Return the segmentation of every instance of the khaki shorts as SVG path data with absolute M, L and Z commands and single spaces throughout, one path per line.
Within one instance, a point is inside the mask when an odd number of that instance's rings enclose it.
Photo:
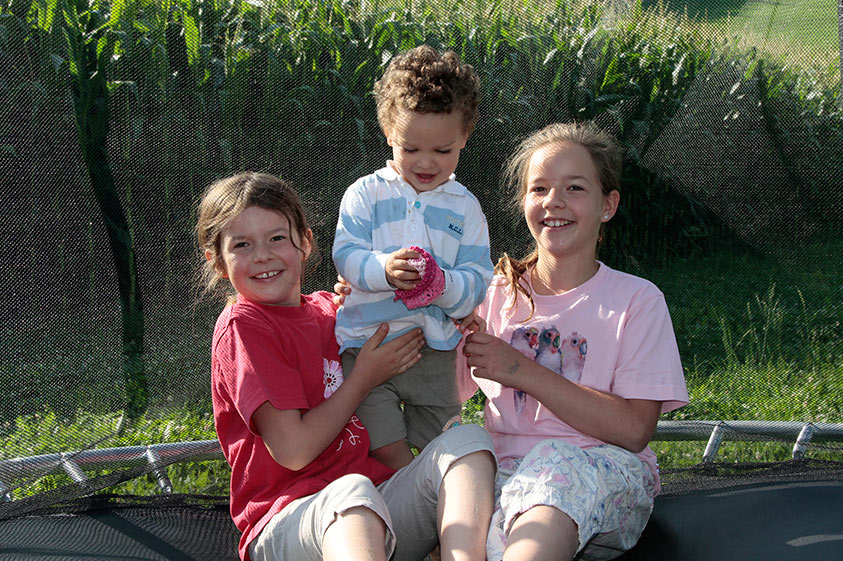
M 460 415 L 461 405 L 458 396 L 455 371 L 456 351 L 438 351 L 424 347 L 420 361 L 405 372 L 374 388 L 357 409 L 356 413 L 369 433 L 372 450 L 405 439 L 411 444 L 421 449 L 440 433 L 452 418 Z M 352 371 L 359 349 L 347 349 L 341 354 L 343 371 L 347 375 Z
M 436 522 L 439 489 L 445 474 L 455 461 L 474 452 L 487 451 L 494 457 L 492 441 L 484 429 L 477 425 L 454 426 L 435 439 L 407 466 L 399 470 L 388 480 L 375 487 L 367 477 L 356 474 L 346 475 L 336 480 L 317 493 L 292 502 L 270 520 L 261 532 L 249 545 L 249 555 L 253 561 L 322 561 L 322 540 L 325 532 L 338 515 L 352 508 L 362 506 L 374 511 L 385 523 L 387 530 L 384 547 L 388 558 L 394 553 L 393 561 L 418 561 L 434 548 L 438 541 Z

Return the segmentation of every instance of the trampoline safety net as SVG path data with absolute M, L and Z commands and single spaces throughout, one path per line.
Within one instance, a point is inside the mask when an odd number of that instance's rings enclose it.
M 666 294 L 692 403 L 666 416 L 651 446 L 660 457 L 666 512 L 673 497 L 743 485 L 840 481 L 843 474 L 843 219 L 843 6 L 830 1 L 685 0 L 653 1 L 504 0 L 471 2 L 435 0 L 0 0 L 0 318 L 0 559 L 108 558 L 76 550 L 77 543 L 109 542 L 113 558 L 236 559 L 237 533 L 227 515 L 228 470 L 216 443 L 210 399 L 210 337 L 224 300 L 203 294 L 198 274 L 203 260 L 193 233 L 196 199 L 211 181 L 244 170 L 272 173 L 289 181 L 305 201 L 318 246 L 319 266 L 304 282 L 303 290 L 331 289 L 336 275 L 330 252 L 342 192 L 356 179 L 382 166 L 391 153 L 377 123 L 371 89 L 393 54 L 421 43 L 455 51 L 479 73 L 480 120 L 460 158 L 457 176 L 480 200 L 489 221 L 492 257 L 527 254 L 531 239 L 523 219 L 509 209 L 510 190 L 501 182 L 503 161 L 526 134 L 552 122 L 594 120 L 625 147 L 620 210 L 609 224 L 599 259 L 615 268 L 650 279 Z M 464 421 L 482 423 L 482 396 L 465 403 Z

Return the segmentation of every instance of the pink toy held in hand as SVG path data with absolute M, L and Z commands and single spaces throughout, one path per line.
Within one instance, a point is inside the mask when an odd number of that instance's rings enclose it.
M 396 290 L 395 300 L 401 299 L 409 310 L 429 305 L 441 295 L 445 287 L 444 273 L 430 254 L 420 247 L 411 245 L 410 249 L 418 253 L 420 258 L 407 260 L 419 273 L 420 281 L 414 288 L 407 290 Z

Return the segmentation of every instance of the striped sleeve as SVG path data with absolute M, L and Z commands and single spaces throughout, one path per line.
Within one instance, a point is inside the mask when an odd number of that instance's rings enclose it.
M 373 207 L 375 203 L 367 197 L 363 178 L 348 188 L 341 201 L 338 220 L 332 252 L 332 257 L 339 274 L 349 281 L 352 286 L 368 292 L 386 291 L 393 290 L 386 281 L 385 264 L 388 254 L 373 249 Z
M 464 231 L 454 268 L 445 271 L 446 286 L 444 292 L 435 302 L 450 318 L 462 319 L 471 313 L 483 300 L 493 275 L 493 266 L 490 255 L 490 245 L 487 221 L 479 203 L 473 194 L 468 193 L 465 211 Z

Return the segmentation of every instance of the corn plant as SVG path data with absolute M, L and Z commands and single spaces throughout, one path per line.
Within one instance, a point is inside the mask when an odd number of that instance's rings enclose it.
M 776 190 L 766 198 L 787 200 L 802 229 L 800 243 L 839 229 L 837 214 L 820 210 L 840 203 L 840 158 L 843 142 L 839 97 L 818 75 L 763 59 L 759 53 L 738 51 L 683 16 L 647 9 L 632 1 L 628 13 L 609 12 L 601 1 L 521 0 L 273 0 L 248 2 L 231 0 L 121 0 L 90 2 L 63 0 L 8 0 L 0 3 L 0 92 L 9 101 L 0 110 L 0 170 L 21 174 L 20 183 L 35 192 L 48 182 L 59 184 L 61 172 L 49 172 L 50 155 L 12 126 L 30 127 L 31 114 L 65 103 L 65 121 L 56 118 L 55 133 L 62 134 L 64 122 L 79 124 L 79 152 L 106 172 L 89 172 L 122 206 L 123 216 L 110 221 L 130 258 L 121 277 L 129 280 L 139 261 L 145 268 L 127 301 L 138 307 L 144 294 L 143 346 L 146 362 L 139 368 L 151 388 L 180 391 L 169 373 L 206 370 L 205 332 L 171 342 L 161 324 L 211 325 L 215 309 L 193 316 L 193 270 L 199 261 L 190 234 L 194 204 L 202 188 L 213 179 L 244 169 L 265 171 L 289 178 L 311 208 L 324 266 L 305 285 L 306 290 L 329 287 L 333 280 L 328 253 L 341 191 L 359 176 L 383 165 L 389 153 L 375 117 L 371 88 L 394 53 L 422 43 L 455 50 L 481 77 L 480 120 L 461 158 L 457 176 L 479 197 L 491 218 L 492 252 L 525 253 L 530 238 L 523 224 L 498 219 L 510 195 L 499 180 L 501 164 L 521 137 L 553 121 L 594 119 L 617 135 L 625 147 L 621 210 L 609 227 L 601 260 L 640 273 L 681 258 L 704 255 L 721 246 L 746 247 L 741 216 L 730 222 L 712 181 L 696 183 L 674 173 L 690 156 L 728 147 L 737 126 L 750 138 L 768 138 L 767 160 L 792 175 L 772 188 L 757 180 L 756 188 Z M 29 376 L 60 375 L 33 358 Z M 776 228 L 789 228 L 795 220 L 778 220 Z M 727 182 L 745 187 L 737 173 Z M 683 150 L 671 150 L 670 142 L 684 142 Z M 748 242 L 760 247 L 765 240 L 759 235 Z M 84 99 L 100 99 L 99 105 L 85 105 Z M 776 216 L 764 223 L 772 232 Z M 95 241 L 96 227 L 86 233 Z

